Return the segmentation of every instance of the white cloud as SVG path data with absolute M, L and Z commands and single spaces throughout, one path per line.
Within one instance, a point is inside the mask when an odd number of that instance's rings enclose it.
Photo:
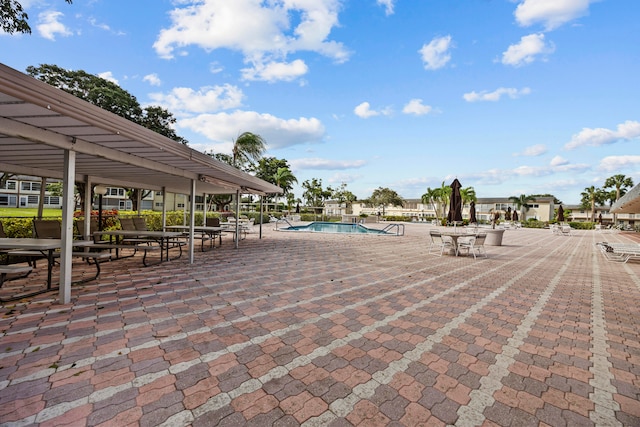
M 387 107 L 381 110 L 372 110 L 369 102 L 363 102 L 354 108 L 354 112 L 357 116 L 365 119 L 371 117 L 382 115 L 388 116 L 392 114 L 392 111 L 390 107 Z
M 628 141 L 640 138 L 640 122 L 636 121 L 627 121 L 618 125 L 616 130 L 601 128 L 584 128 L 578 133 L 572 136 L 571 141 L 566 144 L 564 148 L 570 150 L 584 146 L 599 146 L 611 144 L 620 141 Z
M 560 156 L 555 156 L 555 158 L 554 156 L 550 162 L 550 165 L 553 167 L 569 165 L 569 161 L 565 159 Z
M 290 63 L 282 62 L 271 62 L 267 64 L 259 63 L 250 68 L 241 69 L 243 79 L 253 81 L 265 81 L 269 82 L 282 81 L 292 81 L 304 75 L 308 72 L 308 68 L 304 61 L 297 59 Z
M 159 86 L 161 85 L 161 81 L 157 74 L 156 73 L 152 73 L 147 75 L 143 77 L 143 81 L 148 82 L 150 85 L 155 86 Z
M 240 107 L 245 94 L 238 87 L 228 84 L 226 84 L 221 86 L 203 87 L 196 91 L 192 88 L 182 87 L 172 89 L 170 93 L 152 93 L 149 96 L 153 101 L 165 107 L 176 114 L 201 113 L 208 113 Z
M 543 144 L 538 144 L 531 146 L 527 147 L 520 153 L 515 153 L 516 156 L 521 156 L 534 157 L 539 156 L 547 152 L 547 147 Z
M 640 155 L 627 155 L 625 156 L 609 156 L 602 159 L 599 165 L 599 169 L 606 171 L 619 171 L 622 169 L 629 168 L 634 167 L 632 168 L 640 167 Z
M 178 127 L 188 129 L 207 137 L 212 143 L 203 148 L 207 150 L 214 149 L 215 152 L 231 153 L 231 141 L 244 131 L 250 131 L 260 135 L 266 140 L 268 149 L 278 149 L 300 144 L 321 142 L 325 134 L 325 129 L 322 123 L 316 118 L 283 119 L 269 114 L 261 114 L 256 112 L 239 110 L 232 113 L 202 114 L 195 117 L 178 120 Z
M 216 62 L 212 62 L 209 66 L 209 71 L 213 74 L 217 74 L 223 71 L 225 69 L 224 68 L 220 63 Z
M 491 169 L 477 173 L 469 174 L 464 174 L 457 177 L 462 181 L 473 181 L 483 185 L 499 185 L 520 178 L 541 177 L 568 174 L 574 175 L 592 169 L 591 165 L 585 164 L 573 164 L 561 158 L 554 158 L 549 165 L 539 166 L 522 165 L 509 169 Z M 558 182 L 554 178 L 554 182 Z
M 351 183 L 356 181 L 362 177 L 362 175 L 354 174 L 349 174 L 338 172 L 331 176 L 327 181 L 331 184 L 340 184 L 344 183 L 346 184 Z M 364 161 L 357 161 L 363 164 L 355 167 L 360 167 L 365 165 L 367 163 Z
M 377 0 L 377 4 L 385 7 L 385 14 L 388 16 L 393 14 L 394 12 L 394 6 L 395 0 Z
M 518 23 L 522 26 L 526 27 L 538 23 L 543 24 L 546 30 L 552 30 L 568 22 L 587 14 L 590 3 L 592 3 L 597 0 L 523 0 L 517 7 L 514 14 Z
M 36 27 L 41 36 L 52 41 L 55 40 L 56 35 L 67 36 L 73 35 L 72 33 L 60 20 L 64 15 L 63 13 L 50 10 L 40 13 L 38 16 L 38 23 Z
M 405 105 L 402 111 L 406 114 L 423 115 L 429 114 L 434 109 L 430 106 L 422 104 L 423 100 L 421 99 L 412 99 Z
M 516 66 L 516 67 L 531 63 L 535 60 L 537 56 L 549 54 L 555 52 L 555 47 L 552 43 L 546 44 L 544 34 L 540 33 L 523 36 L 518 44 L 510 45 L 506 51 L 502 55 L 502 63 L 506 65 Z
M 443 67 L 450 61 L 451 57 L 449 50 L 452 47 L 451 36 L 447 36 L 443 37 L 435 38 L 428 44 L 425 44 L 419 51 L 420 54 L 424 63 L 424 68 L 428 70 L 435 70 Z
M 105 72 L 97 74 L 98 76 L 106 80 L 116 84 L 119 84 L 118 80 L 114 77 L 112 72 L 110 71 L 106 71 L 108 72 Z
M 107 24 L 98 22 L 97 19 L 93 18 L 89 18 L 89 23 L 94 27 L 107 31 L 111 31 L 111 29 L 109 25 Z
M 507 96 L 512 99 L 517 99 L 523 95 L 527 95 L 531 92 L 530 88 L 525 87 L 519 90 L 515 88 L 502 88 L 502 87 L 492 92 L 483 91 L 481 92 L 477 92 L 473 91 L 469 93 L 464 93 L 463 98 L 468 102 L 489 101 L 494 102 L 499 101 L 503 96 Z
M 291 160 L 289 162 L 293 169 L 299 170 L 300 169 L 327 170 L 346 169 L 359 168 L 367 164 L 365 160 L 354 160 L 350 161 L 346 160 L 335 160 L 319 158 L 302 158 Z
M 338 13 L 342 3 L 337 0 L 293 1 L 281 1 L 265 2 L 253 0 L 202 0 L 198 2 L 188 2 L 170 12 L 171 27 L 161 30 L 153 46 L 159 56 L 166 58 L 173 58 L 177 51 L 193 45 L 208 51 L 225 48 L 242 52 L 245 57 L 245 61 L 258 71 L 264 68 L 269 69 L 271 64 L 286 63 L 286 57 L 297 51 L 309 51 L 318 53 L 339 62 L 345 62 L 350 54 L 341 43 L 329 39 L 330 31 L 338 25 Z M 259 72 L 248 74 L 257 79 L 263 76 L 275 78 L 281 75 L 289 79 L 301 72 L 301 64 L 293 60 L 293 71 L 290 67 L 282 75 L 277 72 L 263 74 Z
M 354 112 L 356 115 L 362 118 L 367 118 L 379 115 L 380 113 L 372 110 L 370 109 L 370 105 L 368 102 L 364 102 L 355 107 Z

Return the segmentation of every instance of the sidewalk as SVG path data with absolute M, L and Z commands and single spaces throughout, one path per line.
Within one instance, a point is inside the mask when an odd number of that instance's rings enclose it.
M 72 288 L 71 305 L 55 304 L 55 292 L 0 307 L 0 425 L 209 426 L 225 425 L 285 426 L 460 425 L 539 426 L 640 425 L 640 263 L 607 263 L 594 244 L 599 241 L 628 241 L 639 236 L 576 230 L 573 236 L 557 236 L 546 230 L 506 230 L 502 247 L 487 246 L 488 259 L 427 255 L 429 224 L 407 224 L 405 236 L 338 235 L 276 232 L 266 223 L 263 239 L 252 233 L 235 249 L 229 238 L 216 250 L 195 253 L 195 263 L 189 266 L 186 257 L 145 269 L 138 258 L 106 263 L 99 281 Z

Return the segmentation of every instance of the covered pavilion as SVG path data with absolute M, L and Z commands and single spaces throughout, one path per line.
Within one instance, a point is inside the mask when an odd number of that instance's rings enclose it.
M 74 185 L 78 182 L 86 183 L 84 212 L 91 211 L 91 187 L 96 184 L 136 188 L 191 195 L 191 235 L 193 231 L 196 194 L 277 194 L 282 192 L 281 188 L 216 160 L 211 157 L 168 138 L 4 65 L 0 63 L 0 171 L 10 173 L 60 179 L 63 183 L 62 236 L 59 301 L 67 304 L 70 300 L 74 197 Z M 193 245 L 189 246 L 189 260 L 193 263 Z M 85 224 L 87 235 L 89 224 L 87 220 Z

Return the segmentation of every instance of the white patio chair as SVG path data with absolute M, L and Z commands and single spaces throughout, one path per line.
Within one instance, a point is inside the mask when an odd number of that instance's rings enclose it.
M 453 242 L 453 239 L 449 236 L 442 236 L 439 232 L 435 231 L 431 231 L 430 234 L 431 242 L 428 250 L 428 254 L 432 254 L 442 256 L 445 250 L 453 250 L 457 256 L 457 249 Z M 437 253 L 432 252 L 433 248 L 441 250 Z
M 465 249 L 467 254 L 472 254 L 476 260 L 476 252 L 479 254 L 484 254 L 485 258 L 488 257 L 484 247 L 484 242 L 486 238 L 486 234 L 479 234 L 476 236 L 466 237 L 462 237 L 458 239 L 458 253 Z

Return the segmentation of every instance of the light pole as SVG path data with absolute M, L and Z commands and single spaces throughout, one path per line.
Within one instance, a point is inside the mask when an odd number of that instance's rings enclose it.
M 102 223 L 102 214 L 103 200 L 103 196 L 107 193 L 108 189 L 104 186 L 100 185 L 96 185 L 94 188 L 94 193 L 98 195 L 98 231 L 102 231 L 103 228 Z

